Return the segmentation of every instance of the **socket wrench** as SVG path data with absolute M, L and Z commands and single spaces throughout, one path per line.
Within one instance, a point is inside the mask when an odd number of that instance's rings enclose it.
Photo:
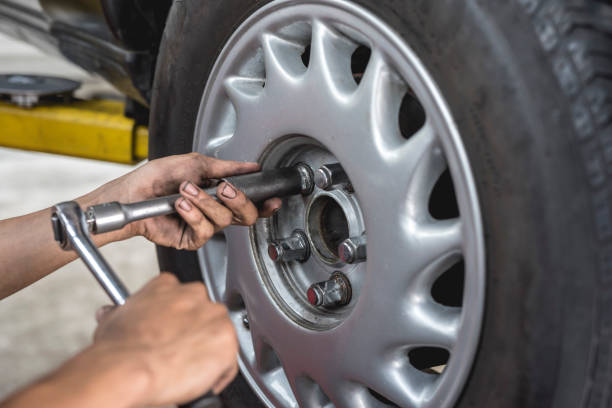
M 175 212 L 174 204 L 181 194 L 167 196 L 130 204 L 124 204 L 116 202 L 101 204 L 89 207 L 85 214 L 76 202 L 72 201 L 60 203 L 55 206 L 51 218 L 55 239 L 63 250 L 73 250 L 77 253 L 112 300 L 117 305 L 123 305 L 130 293 L 101 254 L 91 239 L 90 233 L 97 234 L 120 229 L 129 223 L 151 217 L 170 214 Z M 261 202 L 269 198 L 311 193 L 314 186 L 314 178 L 312 170 L 308 165 L 299 163 L 295 166 L 230 177 L 217 182 L 227 181 L 242 191 L 254 202 Z M 216 199 L 216 186 L 204 190 Z

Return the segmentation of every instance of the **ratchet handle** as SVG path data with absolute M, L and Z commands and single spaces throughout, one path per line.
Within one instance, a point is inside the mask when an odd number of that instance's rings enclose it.
M 229 183 L 241 191 L 254 203 L 259 203 L 273 197 L 282 197 L 310 192 L 313 187 L 312 171 L 307 165 L 299 164 L 295 166 L 229 177 L 220 180 L 216 186 L 206 188 L 204 191 L 219 202 L 216 192 L 218 184 L 224 181 Z M 167 215 L 176 212 L 174 205 L 180 194 L 171 195 L 134 203 L 125 204 L 117 202 L 106 203 L 92 206 L 87 209 L 86 214 L 91 232 L 97 234 L 117 230 L 132 222 L 152 217 Z
M 74 250 L 79 256 L 111 299 L 115 305 L 123 305 L 129 296 L 129 292 L 112 268 L 107 262 L 93 242 L 89 234 L 86 218 L 77 202 L 72 201 L 58 204 L 54 207 L 51 219 L 55 239 L 63 250 Z

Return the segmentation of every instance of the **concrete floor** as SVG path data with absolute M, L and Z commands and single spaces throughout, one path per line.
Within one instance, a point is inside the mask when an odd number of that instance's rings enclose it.
M 99 306 L 109 303 L 107 298 L 83 264 L 77 260 L 20 292 L 0 301 L 0 400 L 15 390 L 51 370 L 90 342 L 95 325 L 94 313 Z M 0 149 L 0 219 L 9 218 L 47 207 L 61 201 L 72 199 L 89 191 L 104 183 L 129 171 L 132 167 L 88 160 Z M 85 85 L 79 92 L 80 96 L 117 94 L 102 81 L 59 59 L 47 57 L 33 48 L 0 36 L 0 73 L 18 72 L 56 75 L 84 81 Z M 141 237 L 104 247 L 102 251 L 133 292 L 158 273 L 153 245 Z

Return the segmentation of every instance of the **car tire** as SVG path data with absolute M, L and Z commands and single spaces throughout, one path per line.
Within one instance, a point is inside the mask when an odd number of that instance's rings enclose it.
M 356 4 L 379 16 L 407 42 L 430 72 L 449 106 L 468 155 L 476 185 L 484 230 L 486 258 L 486 303 L 478 349 L 469 378 L 457 403 L 458 407 L 603 407 L 612 404 L 612 214 L 610 210 L 612 179 L 612 3 L 592 0 L 430 1 L 356 0 Z M 217 0 L 205 1 L 187 0 L 174 2 L 164 32 L 154 81 L 150 126 L 150 158 L 191 152 L 201 97 L 218 54 L 239 24 L 269 1 Z M 160 269 L 173 272 L 183 281 L 202 280 L 196 253 L 157 247 Z M 256 406 L 258 399 L 241 377 L 222 394 L 227 407 Z

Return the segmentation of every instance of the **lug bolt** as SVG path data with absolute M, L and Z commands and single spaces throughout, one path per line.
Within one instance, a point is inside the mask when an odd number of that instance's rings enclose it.
M 366 237 L 367 236 L 363 235 L 358 237 L 352 237 L 348 238 L 341 243 L 338 248 L 338 254 L 340 259 L 344 262 L 348 264 L 358 263 L 365 261 L 367 257 L 366 248 Z
M 314 175 L 314 178 L 316 186 L 322 189 L 326 190 L 332 187 L 332 186 L 341 184 L 345 185 L 349 185 L 349 181 L 348 177 L 342 167 L 339 163 L 333 163 L 324 165 L 317 169 Z
M 245 313 L 242 316 L 242 323 L 244 327 L 248 330 L 250 329 L 250 325 L 248 315 L 249 314 Z
M 307 260 L 310 254 L 310 248 L 305 232 L 296 229 L 290 237 L 270 242 L 268 246 L 268 254 L 271 260 L 275 262 L 285 262 L 296 261 L 303 262 Z
M 317 307 L 326 307 L 331 308 L 345 306 L 350 302 L 352 294 L 351 286 L 347 277 L 340 272 L 336 271 L 332 275 L 330 279 L 326 281 L 316 283 L 310 286 L 307 292 L 307 298 L 310 304 Z

